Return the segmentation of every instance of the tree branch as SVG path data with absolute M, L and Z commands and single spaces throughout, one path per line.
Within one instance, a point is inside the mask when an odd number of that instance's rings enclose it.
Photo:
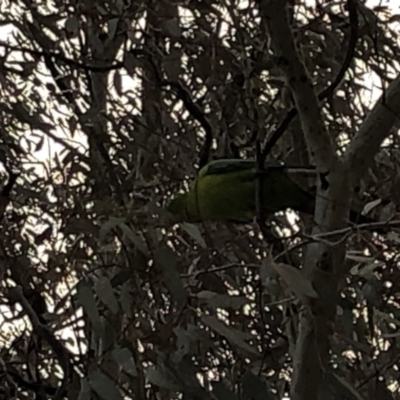
M 318 99 L 311 80 L 300 58 L 294 42 L 287 15 L 287 0 L 260 0 L 261 14 L 267 25 L 274 54 L 290 88 L 293 96 L 307 144 L 320 176 L 329 173 L 329 185 L 318 185 L 315 217 L 317 224 L 314 228 L 314 233 L 323 232 L 343 228 L 349 211 L 350 201 L 347 171 L 343 169 L 343 165 L 336 152 L 333 139 L 325 127 Z M 343 264 L 345 252 L 344 242 L 331 247 L 328 243 L 308 244 L 304 261 L 304 271 L 319 296 L 318 300 L 306 297 L 301 299 L 304 305 L 299 318 L 299 332 L 293 357 L 293 373 L 290 396 L 292 400 L 317 400 L 319 396 L 319 386 L 328 365 L 332 322 L 336 314 L 334 295 L 337 291 L 337 284 L 344 271 Z
M 70 378 L 72 364 L 71 366 L 66 350 L 53 335 L 47 327 L 41 323 L 39 317 L 25 297 L 21 286 L 18 286 L 10 290 L 10 297 L 20 302 L 21 305 L 27 314 L 29 318 L 33 328 L 41 338 L 45 340 L 54 352 L 64 373 L 61 384 L 58 388 L 56 393 L 53 399 L 61 399 L 65 392 L 68 381 Z
M 368 168 L 373 163 L 374 157 L 378 151 L 384 139 L 389 136 L 393 127 L 400 119 L 400 74 L 391 83 L 386 91 L 382 95 L 364 121 L 355 137 L 352 141 L 344 157 L 345 168 L 349 171 L 352 186 L 357 183 Z
M 169 86 L 174 90 L 178 97 L 183 103 L 186 109 L 190 114 L 202 127 L 205 133 L 204 143 L 199 155 L 199 170 L 209 162 L 210 155 L 213 137 L 213 129 L 205 114 L 192 98 L 187 89 L 183 86 L 181 82 L 168 80 L 164 80 L 161 73 L 158 69 L 151 56 L 146 51 L 133 49 L 129 52 L 136 57 L 146 60 L 148 64 L 151 68 L 157 85 L 163 88 Z
M 312 83 L 304 66 L 297 53 L 291 30 L 288 22 L 287 13 L 287 1 L 279 0 L 261 0 L 260 5 L 260 12 L 266 23 L 270 35 L 271 43 L 278 65 L 284 73 L 287 79 L 287 82 L 292 92 L 297 110 L 299 114 L 304 133 L 313 158 L 319 171 L 328 171 L 333 169 L 338 163 L 338 158 L 334 150 L 332 139 L 327 130 L 324 124 L 317 96 Z
M 339 85 L 342 81 L 354 57 L 358 36 L 358 14 L 355 0 L 347 0 L 347 3 L 349 11 L 350 33 L 346 54 L 343 63 L 334 80 L 334 81 L 318 94 L 318 99 L 323 100 L 332 96 Z M 295 107 L 288 111 L 285 117 L 277 128 L 271 134 L 263 150 L 262 155 L 264 159 L 283 135 L 289 126 L 292 120 L 297 116 L 298 112 Z
M 107 72 L 113 70 L 124 68 L 124 62 L 116 62 L 113 64 L 109 64 L 102 66 L 95 65 L 91 65 L 71 59 L 65 56 L 59 51 L 54 52 L 52 51 L 44 51 L 32 49 L 25 47 L 21 46 L 11 45 L 3 41 L 0 41 L 0 47 L 10 50 L 23 53 L 30 54 L 34 56 L 41 57 L 45 57 L 61 61 L 67 65 L 86 71 L 95 72 Z

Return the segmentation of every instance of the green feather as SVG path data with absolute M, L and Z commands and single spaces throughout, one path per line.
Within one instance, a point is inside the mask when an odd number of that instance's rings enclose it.
M 215 175 L 226 174 L 226 173 L 246 171 L 256 171 L 256 161 L 252 160 L 228 159 L 223 159 L 221 160 L 216 160 L 211 162 L 201 169 L 198 176 Z M 285 169 L 285 166 L 282 164 L 269 164 L 265 167 L 279 169 Z
M 204 220 L 225 220 L 239 222 L 249 222 L 256 216 L 256 208 L 255 204 L 257 179 L 262 179 L 264 197 L 262 203 L 264 213 L 269 214 L 289 208 L 299 211 L 312 213 L 314 208 L 314 197 L 299 186 L 289 177 L 285 166 L 277 164 L 266 165 L 261 177 L 257 178 L 256 170 L 256 162 L 252 160 L 235 160 L 226 159 L 213 161 L 202 168 L 188 192 L 184 194 L 180 194 L 169 204 L 168 209 L 177 219 L 192 222 L 198 222 Z

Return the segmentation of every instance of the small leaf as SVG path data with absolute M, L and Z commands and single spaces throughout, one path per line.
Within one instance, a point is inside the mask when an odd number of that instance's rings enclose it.
M 112 355 L 115 360 L 122 369 L 130 375 L 136 377 L 137 375 L 137 371 L 134 359 L 130 351 L 126 348 L 119 348 L 112 351 Z
M 251 354 L 259 355 L 258 351 L 244 341 L 253 338 L 251 334 L 240 331 L 236 329 L 232 328 L 213 316 L 207 316 L 205 315 L 201 317 L 202 322 L 232 343 L 236 345 Z
M 104 222 L 100 227 L 99 236 L 100 243 L 104 241 L 108 233 L 113 231 L 115 228 L 119 228 L 128 239 L 132 241 L 132 242 L 137 248 L 140 252 L 147 256 L 149 255 L 148 249 L 143 239 L 132 230 L 124 221 L 124 219 L 111 217 L 108 221 Z
M 246 298 L 242 296 L 223 295 L 209 291 L 202 291 L 197 294 L 198 299 L 204 299 L 211 307 L 216 308 L 229 308 L 237 310 L 244 306 L 248 302 Z
M 203 349 L 209 345 L 211 346 L 209 335 L 209 333 L 198 327 L 190 324 L 185 328 L 179 327 L 173 328 L 173 331 L 177 338 L 176 343 L 176 350 L 173 355 L 174 362 L 181 362 L 185 356 L 189 353 L 193 343 L 196 347 L 200 341 Z
M 275 263 L 270 253 L 268 256 L 263 259 L 260 270 L 260 276 L 262 285 L 265 289 L 265 293 L 271 296 L 279 296 L 281 291 L 281 287 L 278 281 L 279 277 L 277 272 L 273 266 Z
M 35 149 L 34 151 L 37 152 L 41 150 L 42 150 L 44 143 L 45 136 L 43 135 L 40 139 L 38 143 L 36 144 Z
M 398 332 L 394 333 L 383 334 L 380 336 L 384 339 L 387 339 L 396 338 L 400 337 L 400 332 Z
M 74 136 L 77 126 L 77 119 L 74 115 L 73 117 L 70 117 L 67 122 L 68 124 L 70 133 L 72 138 L 74 138 Z
M 87 379 L 85 378 L 81 378 L 80 385 L 80 391 L 79 393 L 78 400 L 86 400 L 90 398 L 91 388 L 89 383 Z
M 113 19 L 109 19 L 107 23 L 108 27 L 108 34 L 109 40 L 113 40 L 117 31 L 118 26 L 119 22 L 119 18 L 111 18 Z
M 125 5 L 124 0 L 117 0 L 115 4 L 116 4 L 116 7 L 120 14 L 121 13 L 122 13 L 126 6 Z
M 123 398 L 113 382 L 109 377 L 105 375 L 100 371 L 96 370 L 89 375 L 88 379 L 91 387 L 102 399 L 107 400 L 123 400 Z
M 342 308 L 338 305 L 338 315 L 340 315 L 340 319 L 344 332 L 348 338 L 353 336 L 354 329 L 353 318 L 353 312 L 352 308 Z
M 85 312 L 88 316 L 98 334 L 102 333 L 101 332 L 101 323 L 99 314 L 95 300 L 93 291 L 86 281 L 81 281 L 77 287 L 77 299 L 78 303 L 82 306 Z
M 132 277 L 132 271 L 128 268 L 124 268 L 116 274 L 115 274 L 111 280 L 111 285 L 114 289 L 118 287 L 127 283 Z
M 181 28 L 177 19 L 173 18 L 169 19 L 167 19 L 162 22 L 162 27 L 165 33 L 169 36 L 173 38 L 179 38 L 181 35 Z
M 382 262 L 378 262 L 377 260 L 373 260 L 366 265 L 361 265 L 359 264 L 351 268 L 350 273 L 352 275 L 360 276 L 368 280 L 374 278 L 374 273 L 376 269 L 377 268 L 384 265 L 384 263 Z
M 79 21 L 77 17 L 75 16 L 71 16 L 73 17 L 68 18 L 65 23 L 65 29 L 69 32 L 73 34 L 74 34 L 78 31 L 79 27 Z
M 391 220 L 394 216 L 396 212 L 396 205 L 392 202 L 390 202 L 390 203 L 383 207 L 380 213 L 380 220 L 383 221 L 387 221 Z
M 132 53 L 128 52 L 124 55 L 123 63 L 125 68 L 130 76 L 133 76 L 136 72 L 136 68 L 138 67 L 138 63 L 136 58 Z
M 347 252 L 346 255 L 346 259 L 348 259 L 356 262 L 365 263 L 370 263 L 374 261 L 374 258 L 369 256 L 365 256 L 361 255 L 353 254 L 351 252 Z
M 110 218 L 110 219 L 101 224 L 99 232 L 99 238 L 100 242 L 104 242 L 105 239 L 109 232 L 110 232 L 118 226 L 121 221 L 120 219 L 114 218 Z
M 190 236 L 203 248 L 207 248 L 207 244 L 203 238 L 199 229 L 196 225 L 189 223 L 181 223 L 181 226 L 184 231 Z
M 260 269 L 260 273 L 261 283 L 264 285 L 267 280 L 270 276 L 271 275 L 271 271 L 273 271 L 272 264 L 273 266 L 273 261 L 271 256 L 269 253 L 268 256 L 263 259 L 261 265 Z
M 356 391 L 356 389 L 343 379 L 334 373 L 332 372 L 327 372 L 325 375 L 324 384 L 329 386 L 333 389 L 333 393 L 336 395 L 335 398 L 342 398 L 350 400 L 366 400 L 361 394 Z
M 123 311 L 126 316 L 131 317 L 132 315 L 132 309 L 133 299 L 130 293 L 130 287 L 128 283 L 124 283 L 121 288 L 121 292 L 120 297 L 121 307 Z
M 362 286 L 361 290 L 362 294 L 369 304 L 371 304 L 375 306 L 378 306 L 378 301 L 379 303 L 380 298 L 374 285 L 369 282 L 367 282 Z
M 239 398 L 222 382 L 213 382 L 212 385 L 212 391 L 217 400 L 239 400 Z
M 114 348 L 117 336 L 117 334 L 113 326 L 107 318 L 101 317 L 102 326 L 101 337 L 101 344 L 100 353 L 103 353 L 110 350 L 110 349 Z
M 381 204 L 382 200 L 383 199 L 377 199 L 367 203 L 364 207 L 362 211 L 362 214 L 365 215 L 367 214 L 373 209 L 380 204 Z
M 196 295 L 199 299 L 203 299 L 208 300 L 216 296 L 218 294 L 216 293 L 211 291 L 205 290 L 200 292 Z
M 158 368 L 154 367 L 150 367 L 146 372 L 146 377 L 150 383 L 163 388 L 177 391 L 181 388 L 180 387 L 177 383 L 164 373 Z
M 297 297 L 301 297 L 306 296 L 312 298 L 319 298 L 318 294 L 312 286 L 311 282 L 307 279 L 302 271 L 287 264 L 280 263 L 276 264 L 274 263 L 273 265 L 275 269 L 288 286 L 293 292 Z
M 113 314 L 117 313 L 119 309 L 117 300 L 114 293 L 112 286 L 108 278 L 103 276 L 98 279 L 95 283 L 94 288 L 99 298 L 110 310 Z
M 38 245 L 42 244 L 45 240 L 50 240 L 53 232 L 53 227 L 51 226 L 49 226 L 40 234 L 35 237 L 35 244 Z
M 397 233 L 393 231 L 389 231 L 391 232 L 388 232 L 387 237 L 388 240 L 394 242 L 396 244 L 400 244 L 400 235 Z
M 187 299 L 187 293 L 182 283 L 178 270 L 177 257 L 173 251 L 167 247 L 160 247 L 155 251 L 154 258 L 155 264 L 160 271 L 162 272 L 165 283 L 172 296 L 177 303 L 181 305 L 185 304 Z
M 144 240 L 127 225 L 121 220 L 120 220 L 118 224 L 118 226 L 122 231 L 127 238 L 133 243 L 140 252 L 146 256 L 150 256 L 147 245 L 146 244 Z
M 271 400 L 275 398 L 267 387 L 266 382 L 264 382 L 258 377 L 249 371 L 244 375 L 242 383 L 243 389 L 246 398 L 253 400 Z
M 118 95 L 121 96 L 123 95 L 122 83 L 122 79 L 121 75 L 120 70 L 117 69 L 114 73 L 113 78 L 114 87 Z
M 173 357 L 174 362 L 179 362 L 189 353 L 190 349 L 191 342 L 193 341 L 188 332 L 188 331 L 180 327 L 178 327 L 173 329 L 174 332 L 177 338 L 176 343 L 176 349 L 178 349 L 174 352 Z

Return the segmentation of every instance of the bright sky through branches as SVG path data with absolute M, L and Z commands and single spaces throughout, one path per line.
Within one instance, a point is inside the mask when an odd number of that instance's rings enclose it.
M 25 131 L 21 136 L 21 145 L 29 152 L 28 157 L 31 163 L 38 162 L 38 166 L 43 174 L 47 173 L 46 166 L 50 172 L 57 160 L 56 155 L 62 161 L 63 145 L 56 141 L 54 136 L 84 153 L 88 147 L 86 138 L 80 130 L 79 123 L 73 137 L 71 133 L 71 126 L 75 123 L 77 118 L 73 111 L 67 105 L 58 105 L 60 94 L 43 62 L 41 62 L 38 80 L 43 84 L 35 89 L 31 82 L 22 80 L 18 82 L 18 86 L 27 97 L 31 96 L 26 102 L 26 108 L 33 113 L 39 101 L 45 105 L 41 108 L 46 111 L 47 117 L 41 116 L 44 122 L 50 126 L 53 139 L 48 136 L 49 132 L 31 131 L 26 123 Z M 132 102 L 125 96 L 128 91 L 135 91 L 140 99 L 140 81 L 132 79 L 128 72 L 121 69 L 117 78 L 113 79 L 117 72 L 111 72 L 108 84 L 107 100 L 114 105 L 112 118 L 118 119 L 114 116 L 119 115 L 117 111 L 139 115 L 140 111 L 137 103 Z M 381 83 L 376 73 L 371 70 L 360 78 L 366 89 L 361 92 L 363 100 L 368 97 L 372 105 L 381 94 Z M 0 56 L 4 54 L 1 42 L 13 44 L 13 31 L 9 25 L 4 25 L 0 29 Z M 367 5 L 371 7 L 378 5 L 389 5 L 396 13 L 400 6 L 397 1 L 378 1 L 368 0 Z M 223 35 L 227 29 L 227 24 L 231 22 L 228 13 L 224 14 L 224 20 L 221 24 L 219 34 Z M 43 224 L 39 221 L 29 221 L 34 231 L 40 233 L 43 229 Z M 62 294 L 68 293 L 67 284 L 63 283 L 59 286 Z M 72 337 L 72 331 L 67 329 L 61 332 L 63 337 Z M 13 54 L 14 60 L 21 60 L 21 53 L 16 50 Z M 45 255 L 46 245 L 42 244 L 37 246 Z M 58 179 L 52 179 L 55 183 L 63 185 L 62 176 Z M 73 277 L 69 283 L 72 287 L 78 278 Z M 40 99 L 33 98 L 32 92 L 38 92 Z M 29 145 L 32 141 L 35 145 L 33 150 L 29 151 Z M 247 1 L 243 1 L 241 5 L 243 9 L 247 7 Z M 2 315 L 6 315 L 8 310 L 2 309 Z M 133 127 L 131 134 L 133 138 L 136 132 Z M 107 132 L 111 138 L 115 131 Z M 187 24 L 191 21 L 187 12 Z M 66 57 L 74 58 L 73 52 Z M 308 0 L 308 4 L 315 3 Z M 202 88 L 204 94 L 206 86 Z M 2 7 L 0 3 L 0 16 Z M 62 241 L 58 236 L 56 240 Z M 10 103 L 15 99 L 9 99 Z M 81 105 L 83 109 L 87 105 Z M 107 125 L 111 129 L 111 123 Z M 53 226 L 57 226 L 56 220 Z M 177 63 L 182 62 L 181 58 Z M 122 49 L 120 55 L 122 59 Z M 119 89 L 115 88 L 120 85 Z

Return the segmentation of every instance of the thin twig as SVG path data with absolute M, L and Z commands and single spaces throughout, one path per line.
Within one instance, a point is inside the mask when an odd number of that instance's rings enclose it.
M 336 77 L 331 84 L 318 94 L 318 98 L 320 101 L 332 96 L 334 92 L 344 78 L 346 72 L 350 66 L 354 57 L 358 36 L 358 17 L 357 6 L 355 0 L 348 0 L 347 3 L 349 11 L 350 29 L 350 35 L 345 58 L 341 67 Z M 298 112 L 297 108 L 295 107 L 288 111 L 285 117 L 277 128 L 271 134 L 262 152 L 262 157 L 265 159 L 275 145 L 285 132 L 293 119 L 297 116 Z
M 291 252 L 307 245 L 314 242 L 321 242 L 331 247 L 336 246 L 346 240 L 350 235 L 362 230 L 364 231 L 367 230 L 373 231 L 379 229 L 400 227 L 400 220 L 393 220 L 395 221 L 377 222 L 367 223 L 354 226 L 355 227 L 348 227 L 332 231 L 320 233 L 313 235 L 309 235 L 303 234 L 302 237 L 306 239 L 302 241 L 293 245 L 286 250 L 278 254 L 274 259 L 274 262 L 289 252 Z M 334 236 L 338 236 L 342 236 L 336 242 L 332 242 L 325 239 Z
M 133 49 L 130 53 L 137 57 L 145 60 L 151 68 L 157 85 L 161 87 L 169 86 L 173 88 L 178 97 L 183 103 L 185 107 L 190 114 L 202 127 L 205 133 L 205 137 L 202 149 L 201 149 L 199 157 L 199 170 L 208 163 L 213 139 L 213 132 L 212 127 L 205 114 L 201 109 L 194 101 L 188 91 L 181 82 L 168 80 L 164 80 L 161 75 L 161 74 L 153 60 L 150 54 L 142 50 Z
M 261 266 L 257 264 L 246 264 L 230 263 L 232 264 L 223 265 L 223 266 L 195 272 L 186 274 L 180 274 L 181 279 L 182 278 L 189 278 L 193 277 L 196 278 L 199 276 L 207 274 L 217 273 L 223 271 L 224 271 L 235 268 L 250 268 L 259 269 Z
M 57 52 L 46 51 L 42 51 L 36 50 L 21 46 L 11 45 L 0 40 L 0 46 L 9 50 L 18 51 L 24 53 L 30 54 L 39 57 L 48 57 L 59 60 L 70 66 L 85 70 L 85 71 L 100 72 L 107 72 L 113 70 L 119 69 L 124 67 L 123 62 L 118 62 L 114 64 L 102 66 L 96 66 L 85 64 L 69 58 Z
M 59 400 L 63 398 L 70 375 L 70 364 L 68 356 L 65 349 L 53 335 L 46 326 L 41 323 L 38 316 L 24 295 L 23 290 L 21 286 L 17 286 L 10 290 L 10 297 L 16 299 L 21 305 L 27 314 L 32 324 L 33 328 L 38 334 L 43 339 L 47 342 L 54 352 L 60 363 L 60 365 L 63 371 L 63 378 L 61 384 L 58 389 L 54 399 Z

